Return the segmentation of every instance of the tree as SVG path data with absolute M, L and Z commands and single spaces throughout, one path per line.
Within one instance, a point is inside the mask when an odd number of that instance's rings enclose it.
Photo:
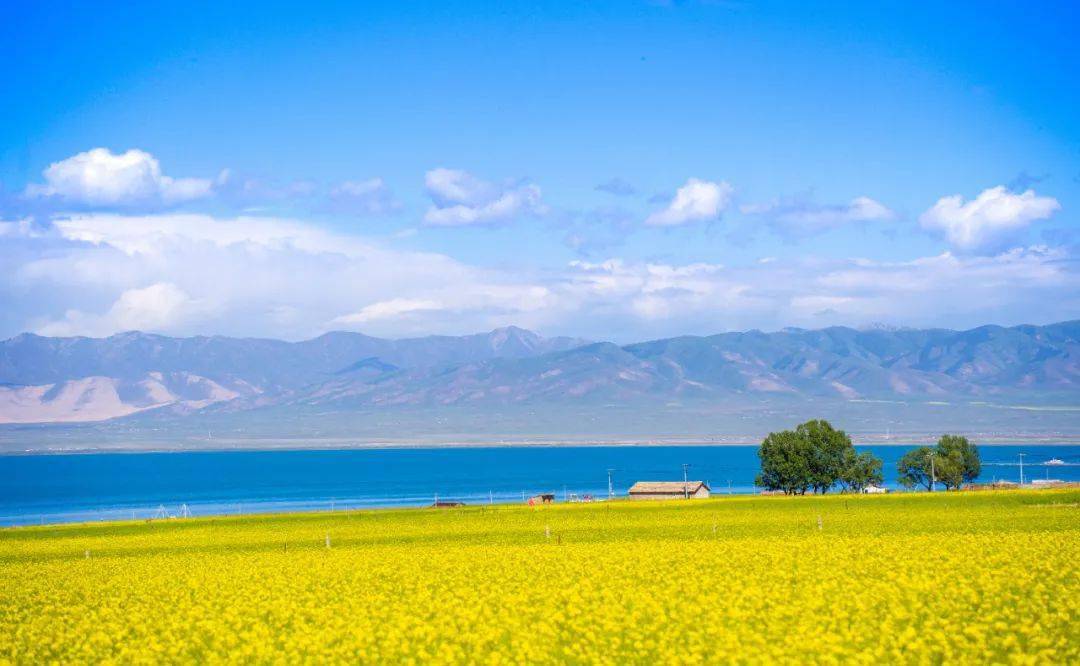
M 815 493 L 825 493 L 840 480 L 845 462 L 846 453 L 853 450 L 851 439 L 844 431 L 835 429 L 827 420 L 811 420 L 797 426 L 796 434 L 806 442 L 806 449 L 809 455 L 810 481 Z
M 761 471 L 755 481 L 756 485 L 772 490 L 781 490 L 786 494 L 804 494 L 812 484 L 806 440 L 793 431 L 782 431 L 769 434 L 763 441 L 759 449 L 758 454 L 761 464 Z
M 825 493 L 839 482 L 848 487 L 864 488 L 869 482 L 880 481 L 881 461 L 868 454 L 856 455 L 850 437 L 824 420 L 811 420 L 796 427 L 795 431 L 783 431 L 769 434 L 762 443 L 758 453 L 761 463 L 761 472 L 754 483 L 771 490 L 780 490 L 787 494 L 804 494 L 811 488 L 816 493 Z M 853 465 L 859 465 L 859 470 L 847 468 Z
M 923 486 L 928 490 L 932 489 L 933 479 L 945 485 L 946 489 L 958 489 L 965 483 L 969 483 L 978 477 L 981 472 L 981 462 L 977 447 L 969 442 L 966 437 L 951 435 L 943 435 L 934 448 L 924 446 L 910 451 L 901 458 L 897 466 L 900 482 L 907 487 Z
M 912 450 L 907 453 L 898 461 L 897 468 L 900 483 L 909 488 L 921 485 L 930 491 L 932 485 L 931 474 L 931 456 L 936 452 L 929 447 L 924 446 Z
M 981 460 L 976 446 L 970 443 L 966 437 L 946 434 L 939 438 L 936 449 L 936 470 L 938 478 L 948 489 L 959 489 L 965 483 L 969 483 L 978 477 L 981 471 Z
M 871 453 L 865 452 L 856 454 L 853 448 L 846 452 L 840 479 L 841 483 L 847 491 L 862 493 L 865 488 L 870 485 L 883 483 L 882 461 Z

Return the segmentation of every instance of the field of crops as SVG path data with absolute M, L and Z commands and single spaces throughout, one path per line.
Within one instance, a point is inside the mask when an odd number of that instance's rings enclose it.
M 612 503 L 539 507 L 507 506 L 182 520 L 0 530 L 0 663 L 43 663 L 49 661 L 180 662 L 325 659 L 359 661 L 667 663 L 817 661 L 1080 663 L 1080 490 L 812 498 L 750 497 L 658 503 Z

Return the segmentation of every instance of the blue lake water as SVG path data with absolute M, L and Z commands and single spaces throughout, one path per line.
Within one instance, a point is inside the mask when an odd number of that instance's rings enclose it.
M 613 446 L 605 447 L 471 448 L 148 453 L 0 456 L 0 525 L 148 518 L 162 511 L 175 516 L 185 504 L 192 515 L 429 505 L 435 498 L 473 503 L 521 501 L 523 495 L 554 491 L 558 501 L 575 496 L 607 497 L 607 470 L 612 468 L 615 493 L 622 496 L 636 480 L 682 480 L 682 464 L 690 464 L 690 478 L 709 481 L 714 493 L 751 493 L 758 469 L 757 446 Z M 1080 481 L 1080 446 L 986 446 L 980 449 L 984 464 L 981 481 L 1019 480 L 1018 454 L 1025 453 L 1025 478 Z M 895 464 L 908 446 L 864 446 L 883 460 L 887 484 L 895 488 Z M 1066 465 L 1048 466 L 1042 464 L 1056 457 Z

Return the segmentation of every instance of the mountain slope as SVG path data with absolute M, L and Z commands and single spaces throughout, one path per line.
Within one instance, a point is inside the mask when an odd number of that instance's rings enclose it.
M 1080 338 L 1077 325 L 1067 323 L 1046 327 L 986 327 L 962 332 L 939 330 L 862 331 L 840 327 L 814 331 L 790 329 L 774 333 L 751 332 L 699 337 L 686 336 L 619 347 L 606 342 L 523 359 L 497 359 L 432 370 L 422 367 L 330 382 L 289 396 L 285 403 L 335 405 L 341 408 L 395 405 L 506 404 L 533 401 L 650 401 L 677 399 L 721 400 L 730 396 L 811 396 L 847 399 L 972 399 L 1006 395 L 1036 397 L 1041 393 L 1080 392 Z
M 441 336 L 396 340 L 382 339 L 349 332 L 332 332 L 307 341 L 292 343 L 268 339 L 213 337 L 174 338 L 137 332 L 122 333 L 106 338 L 53 338 L 24 334 L 0 343 L 0 384 L 35 385 L 93 376 L 106 376 L 135 381 L 150 372 L 189 372 L 218 380 L 240 379 L 266 390 L 293 388 L 330 378 L 333 374 L 366 357 L 405 367 L 442 365 L 498 358 L 518 358 L 572 348 L 586 341 L 569 338 L 544 338 L 529 331 L 511 327 L 480 334 L 459 337 Z
M 95 376 L 61 381 L 45 385 L 0 387 L 0 423 L 75 422 L 104 420 L 164 406 L 171 406 L 183 411 L 194 411 L 215 403 L 234 400 L 243 395 L 253 395 L 254 391 L 248 386 L 227 387 L 206 378 L 184 372 L 172 373 L 151 372 L 138 381 L 128 381 L 111 377 Z
M 514 326 L 480 334 L 457 337 L 437 336 L 392 341 L 348 332 L 335 332 L 297 343 L 264 339 L 213 337 L 174 338 L 137 332 L 124 333 L 105 338 L 53 338 L 24 334 L 0 343 L 0 422 L 87 421 L 106 419 L 164 406 L 190 410 L 242 397 L 250 399 L 247 404 L 269 404 L 305 387 L 345 376 L 355 381 L 397 366 L 433 368 L 498 358 L 518 358 L 576 347 L 586 341 L 569 338 L 546 338 Z M 173 382 L 168 389 L 140 391 L 139 387 L 156 387 L 163 373 L 168 377 L 188 376 L 208 385 L 207 394 L 189 398 Z
M 672 401 L 722 401 L 746 397 L 918 400 L 978 400 L 1006 396 L 1037 402 L 1049 395 L 1059 402 L 1080 396 L 1080 321 L 1041 326 L 981 327 L 967 331 L 828 328 L 820 330 L 788 329 L 770 333 L 755 331 L 663 339 L 622 346 L 564 338 L 547 338 L 513 327 L 475 335 L 389 340 L 338 331 L 299 343 L 218 337 L 173 338 L 131 332 L 102 339 L 19 336 L 0 344 L 0 422 L 101 420 L 162 407 L 171 411 L 273 409 L 277 407 L 318 406 L 341 411 L 417 406 L 437 407 L 542 404 L 551 406 L 626 403 L 653 409 Z

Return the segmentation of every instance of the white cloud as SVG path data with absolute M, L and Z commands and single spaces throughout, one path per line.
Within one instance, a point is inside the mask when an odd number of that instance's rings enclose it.
M 1073 318 L 1080 305 L 1080 273 L 1067 250 L 1037 246 L 986 257 L 959 257 L 948 253 L 906 261 L 886 262 L 859 259 L 831 260 L 816 259 L 780 260 L 735 267 L 706 264 L 672 265 L 611 260 L 598 263 L 574 262 L 565 293 L 576 302 L 578 334 L 595 336 L 600 326 L 609 331 L 634 331 L 630 339 L 753 328 L 774 329 L 792 325 L 815 327 L 834 324 L 859 325 L 880 322 L 917 326 L 967 327 L 990 323 L 1042 323 Z
M 332 323 L 346 325 L 366 324 L 373 321 L 396 318 L 412 313 L 434 311 L 446 309 L 443 305 L 433 300 L 426 300 L 402 298 L 396 298 L 377 302 L 366 306 L 356 313 L 333 318 Z
M 464 226 L 490 224 L 511 220 L 520 216 L 545 214 L 547 210 L 542 201 L 540 188 L 532 183 L 498 186 L 460 170 L 438 168 L 430 171 L 425 175 L 425 186 L 434 204 L 424 215 L 425 223 L 432 226 Z
M 992 256 L 960 256 L 947 252 L 938 255 L 897 262 L 873 262 L 865 260 L 854 260 L 825 272 L 816 279 L 822 288 L 853 295 L 862 299 L 875 298 L 883 312 L 888 311 L 892 298 L 901 303 L 934 294 L 935 301 L 946 313 L 955 307 L 963 310 L 989 306 L 993 303 L 1019 302 L 1019 294 L 1030 288 L 1066 288 L 1078 281 L 1072 261 L 1065 249 L 1033 246 L 1026 248 L 1017 248 Z M 974 294 L 979 294 L 977 302 L 971 302 Z
M 599 262 L 576 262 L 553 271 L 487 269 L 469 265 L 441 254 L 399 250 L 358 236 L 332 232 L 301 220 L 260 217 L 219 218 L 188 214 L 128 216 L 84 213 L 57 222 L 50 232 L 12 226 L 0 244 L 0 301 L 5 304 L 0 321 L 8 335 L 29 329 L 51 334 L 103 335 L 136 327 L 171 334 L 216 334 L 303 338 L 341 327 L 392 337 L 431 334 L 459 334 L 515 324 L 547 332 L 626 341 L 721 330 L 877 322 L 958 327 L 988 323 L 1042 322 L 1073 317 L 1080 308 L 1080 272 L 1067 250 L 1034 246 L 991 256 L 938 255 L 893 263 L 860 259 L 782 258 L 744 264 L 637 262 L 615 258 Z
M 136 330 L 149 331 L 168 331 L 180 323 L 190 323 L 187 318 L 197 311 L 197 304 L 193 303 L 187 294 L 171 283 L 156 283 L 143 288 L 125 290 L 105 313 L 97 315 L 70 308 L 61 320 L 50 322 L 38 329 L 38 334 L 55 336 L 88 335 L 103 336 L 122 331 Z
M 436 205 L 441 207 L 462 204 L 476 206 L 498 197 L 498 189 L 492 184 L 482 180 L 465 171 L 445 168 L 438 168 L 428 171 L 425 175 L 425 186 Z
M 331 232 L 300 220 L 260 217 L 217 218 L 198 214 L 164 214 L 152 215 L 82 214 L 56 221 L 49 245 L 32 252 L 0 249 L 0 270 L 7 270 L 10 279 L 0 287 L 0 299 L 13 304 L 4 315 L 11 321 L 21 312 L 18 328 L 59 333 L 99 335 L 131 327 L 138 320 L 162 332 L 177 334 L 212 333 L 300 338 L 341 327 L 361 327 L 367 332 L 384 335 L 469 332 L 515 323 L 519 313 L 544 309 L 549 295 L 547 289 L 520 276 L 468 266 L 441 254 L 396 250 L 357 236 Z M 149 316 L 148 302 L 128 290 L 166 282 L 188 296 L 187 304 L 155 319 Z M 180 303 L 162 291 L 152 303 Z M 32 299 L 25 296 L 36 291 L 45 297 Z
M 371 247 L 350 237 L 342 237 L 301 221 L 283 218 L 244 216 L 223 219 L 204 214 L 184 213 L 134 216 L 106 213 L 72 215 L 55 221 L 54 225 L 64 239 L 91 243 L 121 251 L 128 255 L 156 256 L 186 245 L 214 246 L 219 249 L 242 247 L 265 250 L 288 247 L 307 253 L 363 254 Z
M 717 219 L 730 205 L 734 189 L 728 182 L 717 183 L 691 178 L 683 186 L 679 188 L 667 207 L 648 216 L 645 223 L 651 226 L 674 226 Z
M 22 218 L 17 220 L 4 220 L 0 219 L 0 238 L 9 237 L 15 238 L 18 237 L 32 237 L 38 235 L 38 231 L 34 227 L 32 219 L 26 218 Z
M 331 190 L 330 196 L 339 209 L 343 208 L 371 215 L 379 215 L 397 212 L 401 207 L 400 202 L 395 199 L 391 191 L 382 178 L 373 178 L 362 181 L 346 181 Z
M 974 199 L 966 202 L 960 194 L 940 198 L 935 205 L 920 216 L 920 223 L 924 228 L 941 233 L 951 245 L 960 250 L 967 251 L 993 250 L 999 248 L 1034 221 L 1048 218 L 1062 207 L 1055 198 L 1039 196 L 1031 189 L 1019 194 L 1011 192 L 1004 185 L 985 190 Z
M 825 205 L 799 199 L 776 200 L 766 203 L 740 205 L 739 211 L 744 214 L 765 217 L 775 230 L 783 235 L 805 236 L 823 232 L 855 223 L 892 221 L 896 218 L 896 214 L 886 206 L 869 197 L 859 196 L 844 204 Z
M 71 203 L 94 206 L 169 205 L 206 197 L 212 192 L 212 180 L 197 178 L 174 178 L 162 174 L 158 160 L 148 153 L 134 148 L 118 155 L 104 148 L 95 148 L 52 164 L 43 171 L 44 183 L 27 186 L 26 195 L 36 197 L 56 197 Z

